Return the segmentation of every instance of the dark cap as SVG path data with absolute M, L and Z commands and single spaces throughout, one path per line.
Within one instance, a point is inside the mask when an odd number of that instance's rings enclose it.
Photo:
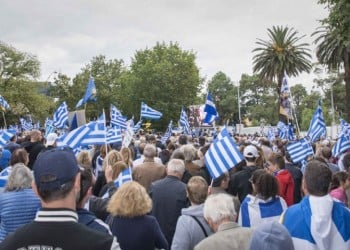
M 34 164 L 33 169 L 35 182 L 39 190 L 45 190 L 47 191 L 59 189 L 63 186 L 62 185 L 74 179 L 79 171 L 79 169 L 77 161 L 73 151 L 68 147 L 58 147 L 51 150 L 45 151 L 39 154 Z

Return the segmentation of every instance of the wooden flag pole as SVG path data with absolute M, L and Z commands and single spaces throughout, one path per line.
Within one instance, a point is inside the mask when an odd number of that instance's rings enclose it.
M 5 116 L 4 111 L 2 111 L 2 114 L 4 122 L 4 126 L 7 130 L 7 126 Z

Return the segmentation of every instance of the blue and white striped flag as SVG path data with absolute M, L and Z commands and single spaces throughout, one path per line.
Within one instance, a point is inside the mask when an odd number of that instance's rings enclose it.
M 332 155 L 336 157 L 337 157 L 342 153 L 349 149 L 350 147 L 350 133 L 346 132 L 348 133 L 343 133 L 338 139 L 332 149 Z
M 110 121 L 112 126 L 116 126 L 119 127 L 124 130 L 127 128 L 127 122 L 125 118 L 122 115 L 120 111 L 117 107 L 112 104 L 111 103 L 111 108 L 110 113 L 111 121 Z
M 4 108 L 6 111 L 6 109 L 10 109 L 10 105 L 8 103 L 3 97 L 3 96 L 0 95 L 0 106 Z
M 287 146 L 287 151 L 288 151 L 293 162 L 293 163 L 297 163 L 302 161 L 306 159 L 309 156 L 314 154 L 314 153 L 309 141 L 308 142 L 307 138 L 304 138 L 297 141 L 288 145 Z
M 272 126 L 269 126 L 268 129 L 267 133 L 267 137 L 270 142 L 273 142 L 275 139 L 275 135 L 274 130 Z
M 12 137 L 16 134 L 16 131 L 12 130 L 4 130 L 0 131 L 0 147 L 4 147 L 6 144 L 10 139 Z
M 45 137 L 46 139 L 47 135 L 53 132 L 54 132 L 53 120 L 52 120 L 47 117 L 45 120 L 45 125 L 44 123 L 45 131 Z
M 107 133 L 106 140 L 107 144 L 111 144 L 119 142 L 122 142 L 122 136 L 121 129 L 117 127 L 111 127 L 107 129 Z
M 92 128 L 87 124 L 86 124 L 75 129 L 64 135 L 59 137 L 57 140 L 57 145 L 60 146 L 68 146 L 74 150 L 78 149 L 80 147 L 81 143 L 82 140 L 89 135 L 93 128 Z
M 205 115 L 204 122 L 207 123 L 211 123 L 219 118 L 218 112 L 217 112 L 215 104 L 213 98 L 210 93 L 208 93 L 204 109 Z
M 53 117 L 53 126 L 55 126 L 57 128 L 61 129 L 65 128 L 66 124 L 68 120 L 68 108 L 66 102 L 64 101 L 57 109 L 54 114 Z
M 82 139 L 81 144 L 82 146 L 87 145 L 101 145 L 106 144 L 106 133 L 105 118 L 105 114 L 103 113 L 99 118 L 97 121 L 91 122 L 86 125 L 89 126 L 90 130 L 90 132 Z
M 161 138 L 161 142 L 164 146 L 165 145 L 167 140 L 171 137 L 172 133 L 172 127 L 173 129 L 172 121 L 173 120 L 171 120 L 168 125 L 167 129 L 163 136 Z
M 292 125 L 287 125 L 283 122 L 281 121 L 279 121 L 277 125 L 278 133 L 279 137 L 282 139 L 290 140 L 294 140 L 295 138 L 293 131 Z
M 136 124 L 136 126 L 135 124 L 133 128 L 134 132 L 134 133 L 138 133 L 136 132 L 141 128 L 142 124 L 142 120 L 139 120 Z
M 33 129 L 39 130 L 40 128 L 40 121 L 38 120 L 37 122 L 33 124 Z
M 265 222 L 275 221 L 278 222 L 282 213 L 286 210 L 288 206 L 283 198 L 276 196 L 278 197 L 269 198 L 268 200 L 264 200 L 252 195 L 248 194 L 242 202 L 240 209 L 238 220 L 238 224 L 241 226 L 254 228 L 259 225 Z
M 190 126 L 188 121 L 188 117 L 185 110 L 182 108 L 180 116 L 179 124 L 180 122 L 180 124 L 183 128 L 184 134 L 189 135 L 191 134 Z
M 157 120 L 161 118 L 162 117 L 162 113 L 150 107 L 146 104 L 142 102 L 141 105 L 141 112 L 140 119 L 143 118 L 153 120 Z
M 21 127 L 23 131 L 29 131 L 33 129 L 33 125 L 31 120 L 27 121 L 26 119 L 22 118 L 20 118 Z
M 216 178 L 228 171 L 235 166 L 244 159 L 243 155 L 242 155 L 233 139 L 229 134 L 226 127 L 219 133 L 216 139 L 211 145 L 204 158 L 206 166 L 207 166 L 209 171 L 212 178 Z
M 322 136 L 326 135 L 326 127 L 323 115 L 320 99 L 318 102 L 318 106 L 315 111 L 312 118 L 308 132 L 307 137 L 311 139 L 309 140 L 312 142 L 314 142 Z
M 114 186 L 118 188 L 123 184 L 128 182 L 132 181 L 132 172 L 130 167 L 126 168 L 128 169 L 125 169 L 122 171 L 114 182 Z
M 0 193 L 3 192 L 7 183 L 9 175 L 10 175 L 12 168 L 10 167 L 6 167 L 5 169 L 0 172 Z

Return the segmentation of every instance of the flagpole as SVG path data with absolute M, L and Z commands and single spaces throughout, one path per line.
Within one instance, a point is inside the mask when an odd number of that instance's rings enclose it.
M 6 118 L 5 120 L 5 118 L 4 111 L 2 111 L 3 121 L 4 119 L 4 125 L 7 130 Z
M 104 125 L 105 131 L 104 130 L 104 135 L 105 139 L 104 137 L 105 141 L 104 139 L 105 143 L 105 145 L 106 155 L 108 152 L 108 148 L 106 136 L 106 121 L 105 112 L 103 108 Z

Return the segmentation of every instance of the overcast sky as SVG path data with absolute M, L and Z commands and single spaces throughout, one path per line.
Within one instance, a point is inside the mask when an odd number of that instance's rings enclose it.
M 296 29 L 300 35 L 306 35 L 303 41 L 311 44 L 312 53 L 314 54 L 313 40 L 310 36 L 321 23 L 317 22 L 328 14 L 323 6 L 317 4 L 317 0 L 179 0 L 41 0 L 0 0 L 0 40 L 22 51 L 29 52 L 36 55 L 41 63 L 41 80 L 46 80 L 52 72 L 59 71 L 73 78 L 94 56 L 101 54 L 106 55 L 108 59 L 123 59 L 128 66 L 136 50 L 153 47 L 157 41 L 178 42 L 182 49 L 195 51 L 197 58 L 196 62 L 200 70 L 200 74 L 208 80 L 218 71 L 224 71 L 234 82 L 238 82 L 242 73 L 252 74 L 252 51 L 256 46 L 256 38 L 267 39 L 267 29 L 275 25 L 287 25 Z M 310 89 L 312 85 L 313 75 L 304 74 L 299 77 L 290 79 L 290 86 L 301 82 Z

